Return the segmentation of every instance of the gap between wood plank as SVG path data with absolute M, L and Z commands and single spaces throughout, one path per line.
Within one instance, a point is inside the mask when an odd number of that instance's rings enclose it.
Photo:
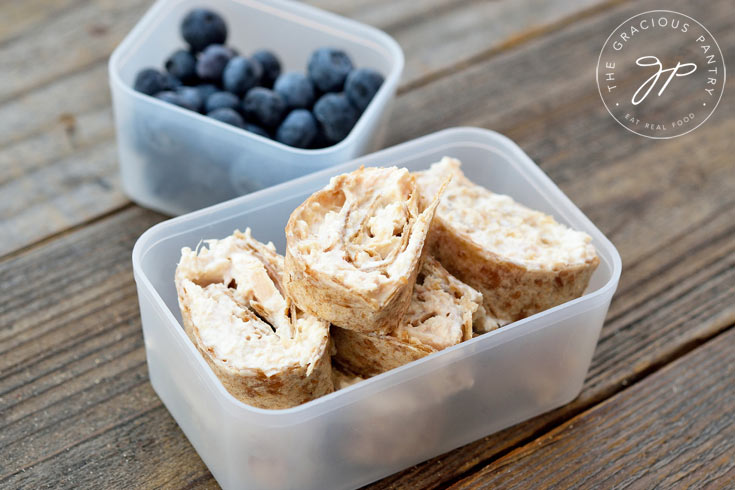
M 91 390 L 95 389 L 95 385 L 91 385 L 72 393 L 48 405 L 33 411 L 14 421 L 2 427 L 1 429 L 23 421 L 42 411 L 66 402 L 70 398 L 80 395 Z M 100 399 L 93 404 L 84 408 L 90 408 L 108 401 L 119 395 L 123 392 L 144 384 L 150 382 L 148 376 L 139 382 L 125 387 L 119 391 L 112 392 L 110 396 Z M 9 446 L 16 443 L 22 439 L 33 435 L 48 428 L 44 426 L 33 431 L 25 433 L 20 437 L 4 443 L 4 446 Z M 143 361 L 115 374 L 116 377 L 138 369 L 142 366 L 146 366 L 147 372 L 147 361 Z M 131 353 L 141 348 L 139 345 L 127 351 L 124 351 L 121 355 L 99 364 L 101 366 L 113 362 L 123 356 Z M 58 424 L 79 415 L 78 413 L 71 413 L 53 422 Z M 82 375 L 98 367 L 96 366 L 89 370 L 83 371 L 78 374 Z M 159 405 L 161 404 L 159 399 Z
M 487 49 L 458 62 L 422 76 L 411 82 L 399 86 L 397 93 L 399 95 L 421 87 L 447 76 L 468 68 L 473 65 L 487 60 L 504 52 L 512 50 L 536 39 L 543 37 L 579 21 L 592 17 L 616 6 L 629 2 L 629 0 L 611 0 L 572 14 L 555 22 L 526 30 L 515 35 L 498 45 Z
M 528 455 L 534 452 L 536 447 L 544 447 L 544 443 L 543 439 L 551 440 L 550 437 L 552 433 L 559 435 L 563 434 L 564 430 L 573 428 L 578 424 L 574 421 L 583 420 L 588 416 L 594 417 L 594 412 L 604 405 L 608 405 L 615 402 L 618 397 L 625 397 L 628 388 L 620 391 L 614 396 L 603 401 L 570 417 L 546 433 L 533 438 L 527 442 L 523 442 L 506 452 L 506 456 L 516 452 L 524 452 Z M 700 349 L 707 349 L 713 345 L 720 337 L 724 337 L 730 334 L 731 329 L 734 330 L 735 324 L 730 324 L 728 327 L 701 344 L 697 349 L 693 349 L 680 357 L 683 364 L 687 363 L 684 357 L 688 357 L 690 353 L 693 356 L 701 355 L 701 352 L 696 352 Z M 440 488 L 451 488 L 472 486 L 467 483 L 461 484 L 467 479 L 472 480 L 474 474 L 481 472 L 483 468 L 470 473 L 445 485 Z M 679 359 L 677 359 L 656 371 L 665 371 L 668 366 L 675 366 L 673 369 L 677 369 L 681 366 L 676 366 L 679 363 Z M 587 479 L 594 478 L 600 471 L 593 469 L 591 473 L 587 475 Z M 695 398 L 699 391 L 699 387 L 696 387 L 690 396 Z M 501 460 L 501 456 L 489 461 L 485 467 L 489 466 L 496 460 Z M 724 345 L 728 345 L 727 340 L 723 340 Z M 536 445 L 531 444 L 536 440 L 539 441 Z M 666 373 L 660 374 L 665 377 Z M 683 476 L 679 473 L 682 477 L 687 475 L 686 472 Z M 655 380 L 651 382 L 655 385 Z
M 667 244 L 676 242 L 683 238 L 694 230 L 701 228 L 703 224 L 728 211 L 735 208 L 735 201 L 731 201 L 722 206 L 711 213 L 680 232 L 672 236 L 670 241 Z M 653 256 L 660 253 L 659 249 L 651 251 L 638 257 L 632 261 L 624 264 L 625 268 L 632 270 L 640 264 L 648 260 Z M 625 289 L 617 289 L 616 296 L 620 296 L 626 294 L 634 289 L 647 280 L 647 277 L 640 279 L 633 283 L 626 285 Z M 715 236 L 706 243 L 702 243 L 687 251 L 696 251 L 706 246 L 713 240 L 719 240 L 722 236 L 730 233 L 732 229 L 727 229 Z M 683 257 L 680 255 L 674 259 L 670 260 L 665 264 L 667 267 Z M 614 317 L 607 318 L 606 323 L 616 319 L 622 314 L 619 314 Z M 653 272 L 657 272 L 664 268 L 662 267 Z M 635 305 L 642 303 L 643 302 L 639 302 Z
M 109 431 L 132 422 L 141 417 L 149 413 L 162 408 L 163 406 L 160 400 L 156 405 L 138 413 L 129 416 L 122 420 L 110 425 L 101 428 L 86 437 L 66 446 L 65 446 L 14 471 L 5 475 L 0 475 L 0 483 L 10 478 L 19 473 L 24 472 L 29 469 L 38 464 L 53 458 L 70 449 L 102 435 Z M 147 382 L 149 379 L 145 379 L 130 387 L 135 387 Z
M 518 33 L 497 46 L 482 51 L 453 65 L 446 66 L 424 75 L 399 87 L 397 93 L 399 95 L 432 82 L 457 71 L 494 56 L 502 52 L 510 50 L 537 38 L 550 34 L 575 22 L 598 14 L 610 8 L 631 1 L 629 0 L 611 0 L 569 15 L 563 19 Z M 102 57 L 92 58 L 89 62 L 63 74 L 56 78 L 31 86 L 26 87 L 10 96 L 0 99 L 0 106 L 11 100 L 17 99 L 37 90 L 84 71 L 89 70 L 108 60 L 110 55 L 106 54 Z
M 726 326 L 713 335 L 696 339 L 682 345 L 668 356 L 653 363 L 633 378 L 620 389 L 607 390 L 576 410 L 557 420 L 547 424 L 527 437 L 520 440 L 517 444 L 510 446 L 479 462 L 470 468 L 441 484 L 438 488 L 447 489 L 476 473 L 486 466 L 516 450 L 544 436 L 553 430 L 588 411 L 605 401 L 629 389 L 657 372 L 666 366 L 688 354 L 704 344 L 726 333 L 735 327 L 735 318 L 728 318 Z
M 18 249 L 12 251 L 0 256 L 0 265 L 9 260 L 39 248 L 47 244 L 90 225 L 106 219 L 137 205 L 132 201 L 127 202 L 84 221 L 71 226 L 65 229 L 52 234 Z
M 615 6 L 628 2 L 630 0 L 611 0 L 572 14 L 558 21 L 522 32 L 510 38 L 498 46 L 490 48 L 460 62 L 435 71 L 399 87 L 398 95 L 405 93 L 428 84 L 439 79 L 470 67 L 474 64 L 484 61 L 502 52 L 509 51 L 538 38 L 545 36 L 563 28 L 575 22 L 598 14 Z M 129 208 L 133 203 L 129 202 L 123 205 L 109 210 L 98 216 L 89 219 L 3 255 L 0 255 L 0 264 L 6 259 L 15 257 L 62 236 L 67 233 L 96 222 L 106 217 Z M 107 56 L 103 59 L 98 58 L 83 66 L 51 81 L 31 87 L 15 96 L 19 97 L 62 79 L 93 68 L 101 62 L 107 60 Z M 35 131 L 32 135 L 25 135 L 21 140 L 39 133 Z M 0 105 L 6 101 L 0 100 Z

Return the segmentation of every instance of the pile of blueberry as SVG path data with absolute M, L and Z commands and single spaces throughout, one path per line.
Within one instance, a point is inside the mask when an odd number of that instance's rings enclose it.
M 354 68 L 349 56 L 342 50 L 326 47 L 315 50 L 308 61 L 306 75 L 296 72 L 281 73 L 281 63 L 271 51 L 260 50 L 247 57 L 241 55 L 233 48 L 225 46 L 227 27 L 223 18 L 211 10 L 199 8 L 189 12 L 182 22 L 181 33 L 190 48 L 176 50 L 165 63 L 165 73 L 153 68 L 142 69 L 137 75 L 134 84 L 136 90 L 159 99 L 208 116 L 221 121 L 298 148 L 320 148 L 333 145 L 346 137 L 383 82 L 383 76 L 374 70 L 365 68 Z

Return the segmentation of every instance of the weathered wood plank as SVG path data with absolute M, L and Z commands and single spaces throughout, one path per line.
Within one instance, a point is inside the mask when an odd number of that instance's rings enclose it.
M 383 481 L 376 486 L 435 486 L 451 481 L 607 397 L 735 322 L 732 301 L 735 267 L 732 221 L 725 212 L 732 204 L 733 111 L 728 98 L 707 124 L 686 137 L 661 144 L 629 134 L 615 124 L 602 108 L 592 79 L 568 82 L 568 86 L 544 91 L 545 84 L 534 80 L 497 83 L 497 92 L 486 87 L 491 76 L 531 68 L 548 77 L 560 70 L 558 50 L 564 45 L 575 62 L 566 72 L 588 64 L 597 52 L 578 47 L 626 13 L 625 7 L 600 20 L 586 22 L 433 83 L 400 98 L 395 112 L 397 129 L 408 134 L 424 131 L 421 125 L 455 119 L 453 104 L 466 113 L 467 121 L 502 129 L 514 137 L 619 246 L 626 269 L 582 396 L 564 408 L 475 443 Z M 153 391 L 134 375 L 144 372 L 143 357 L 128 253 L 136 236 L 161 217 L 133 208 L 1 262 L 0 303 L 0 350 L 7 352 L 0 357 L 0 418 L 2 442 L 11 449 L 0 448 L 0 474 L 33 486 L 66 478 L 66 469 L 72 468 L 78 484 L 154 485 L 174 476 L 173 485 L 184 483 L 182 460 L 197 470 L 188 477 L 198 484 L 212 484 L 190 447 L 163 409 L 145 401 Z M 716 31 L 733 20 L 717 11 L 724 1 L 711 8 L 716 20 L 702 19 L 713 31 L 724 49 L 735 44 L 731 34 Z M 87 416 L 96 423 L 93 430 L 76 435 L 54 427 L 65 420 L 82 421 Z M 496 112 L 474 108 L 469 100 L 486 100 L 500 109 Z M 156 442 L 146 446 L 146 424 L 155 424 Z M 112 403 L 105 421 L 94 405 Z M 564 77 L 547 79 L 550 88 L 564 85 Z M 23 434 L 32 432 L 32 442 L 23 444 Z M 529 94 L 529 100 L 514 98 L 513 93 Z M 694 159 L 686 150 L 697 147 Z M 405 111 L 416 118 L 413 125 Z M 652 189 L 642 194 L 641 185 Z
M 79 3 L 74 8 L 62 9 L 58 14 L 46 18 L 42 25 L 27 29 L 24 35 L 19 35 L 0 45 L 0 64 L 10 68 L 9 76 L 5 76 L 0 92 L 0 101 L 7 101 L 32 90 L 68 76 L 105 60 L 150 5 L 149 0 L 121 2 L 99 0 Z M 106 84 L 96 90 L 107 91 Z
M 593 79 L 568 79 L 568 73 L 582 65 L 594 69 L 599 47 L 589 48 L 591 38 L 614 28 L 620 21 L 647 7 L 646 3 L 617 9 L 601 19 L 592 19 L 543 40 L 523 47 L 426 87 L 423 103 L 429 103 L 435 111 L 435 118 L 422 119 L 421 112 L 410 109 L 417 106 L 422 90 L 406 94 L 396 112 L 396 133 L 430 125 L 434 129 L 461 123 L 464 116 L 473 124 L 499 129 L 515 139 L 614 242 L 621 253 L 625 270 L 581 397 L 564 408 L 415 467 L 376 484 L 375 488 L 415 484 L 428 487 L 453 479 L 575 413 L 590 406 L 735 321 L 735 310 L 732 305 L 735 258 L 733 246 L 719 247 L 735 235 L 731 214 L 735 176 L 732 171 L 733 142 L 728 136 L 735 129 L 730 115 L 735 113 L 732 103 L 726 100 L 706 125 L 684 137 L 662 143 L 637 137 L 618 127 L 601 105 Z M 731 14 L 713 5 L 712 16 L 701 19 L 725 47 L 735 42 L 726 25 L 734 21 Z M 537 74 L 535 80 L 519 82 L 515 92 L 505 87 L 513 83 L 501 78 L 499 91 L 486 81 L 496 73 L 531 73 Z M 697 291 L 702 274 L 707 275 L 708 291 Z M 574 59 L 575 66 L 564 70 L 563 58 Z M 685 10 L 684 4 L 670 7 Z
M 7 461 L 1 474 L 12 473 L 37 461 L 45 466 L 41 473 L 30 466 L 23 474 L 33 482 L 42 482 L 45 476 L 58 477 L 62 468 L 80 464 L 80 453 L 64 449 L 108 444 L 125 431 L 140 407 L 154 408 L 140 401 L 139 375 L 144 374 L 143 355 L 134 289 L 129 268 L 129 250 L 138 234 L 161 217 L 137 208 L 132 208 L 2 264 L 5 275 L 11 279 L 2 292 L 8 306 L 0 315 L 0 324 L 12 326 L 3 335 L 3 362 L 0 381 L 3 422 L 0 461 Z M 721 299 L 709 307 L 713 312 L 722 311 L 722 305 L 732 293 L 733 274 L 716 282 L 705 276 L 699 277 L 701 291 L 678 301 L 702 305 L 702 298 Z M 154 458 L 137 446 L 140 441 L 131 441 L 131 446 L 117 446 L 120 452 L 137 461 L 149 458 L 152 466 L 178 465 L 179 456 L 164 451 Z M 62 421 L 98 420 L 90 426 L 90 432 L 64 431 L 58 428 Z M 694 321 L 708 321 L 708 317 L 684 318 L 676 327 L 679 335 L 672 343 L 684 342 Z M 115 406 L 128 408 L 121 413 L 106 407 L 103 416 L 93 408 L 109 399 Z M 143 478 L 159 470 L 140 465 L 128 478 Z M 600 349 L 615 351 L 618 336 L 602 340 Z M 108 463 L 86 455 L 85 463 L 103 469 Z M 160 444 L 169 444 L 168 439 L 183 437 L 177 430 L 163 435 Z M 113 480 L 124 476 L 113 468 L 106 468 Z M 649 326 L 632 324 L 629 329 L 651 330 Z M 723 254 L 722 243 L 714 242 L 710 246 Z M 518 441 L 526 433 L 523 429 L 512 436 Z M 634 354 L 627 359 L 629 368 L 637 361 Z M 702 229 L 702 239 L 707 240 L 709 229 Z M 675 308 L 670 308 L 672 318 L 679 316 Z M 712 250 L 703 250 L 705 257 L 713 256 Z M 722 223 L 715 220 L 712 226 L 717 229 Z M 111 426 L 110 432 L 95 432 Z M 417 478 L 413 483 L 426 483 Z
M 124 205 L 129 202 L 121 192 L 116 160 L 117 152 L 115 146 L 104 144 L 91 147 L 82 152 L 60 160 L 54 165 L 42 167 L 18 180 L 14 180 L 0 187 L 3 197 L 0 207 L 0 234 L 4 237 L 3 246 L 14 249 L 79 223 L 80 216 L 89 219 Z
M 16 2 L 11 0 L 7 0 L 2 3 L 3 10 L 3 14 L 0 18 L 0 44 L 8 42 L 9 40 L 30 30 L 37 29 L 51 18 L 72 7 L 80 0 L 26 0 L 22 2 Z
M 716 488 L 731 488 L 735 482 L 735 413 L 732 408 L 735 404 L 735 329 L 731 329 L 641 382 L 588 411 L 581 414 L 524 447 L 519 448 L 451 487 L 456 489 L 483 488 L 579 488 L 631 486 L 639 488 L 665 487 L 702 488 L 710 485 Z
M 426 77 L 433 78 L 436 73 L 451 70 L 489 52 L 507 47 L 567 23 L 618 2 L 614 1 L 588 0 L 561 1 L 526 0 L 520 2 L 471 0 L 454 1 L 436 0 L 417 2 L 366 1 L 344 2 L 336 0 L 314 0 L 314 5 L 345 15 L 381 28 L 393 36 L 406 53 L 406 65 L 402 84 L 406 88 L 416 86 Z
M 0 292 L 7 301 L 0 314 L 0 325 L 11 326 L 2 332 L 3 363 L 0 372 L 0 474 L 11 487 L 20 484 L 36 486 L 56 480 L 72 485 L 156 485 L 172 479 L 177 486 L 189 480 L 208 485 L 213 483 L 179 430 L 159 404 L 145 379 L 145 364 L 134 288 L 129 262 L 129 250 L 139 233 L 162 217 L 133 207 L 1 264 L 4 275 L 11 279 Z M 723 265 L 731 274 L 723 278 L 695 277 L 699 290 L 677 301 L 685 311 L 689 305 L 705 305 L 714 315 L 733 294 L 733 262 Z M 676 327 L 678 335 L 669 341 L 675 344 L 685 343 L 695 321 L 711 322 L 712 316 L 683 317 Z M 528 430 L 523 424 L 496 437 L 496 443 L 523 440 Z M 399 486 L 426 486 L 425 473 L 418 473 L 414 478 L 393 482 Z M 600 350 L 615 351 L 619 335 L 601 340 Z M 715 241 L 702 257 L 718 256 L 712 250 L 734 256 Z M 676 305 L 665 307 L 671 318 L 662 315 L 664 323 L 679 317 Z M 622 364 L 632 370 L 637 361 L 635 352 Z M 648 324 L 625 325 L 631 330 L 651 330 Z M 564 414 L 557 413 L 536 428 L 540 430 Z M 452 470 L 451 459 L 433 470 Z M 465 464 L 472 463 L 466 450 L 459 461 Z M 707 240 L 710 230 L 705 227 L 702 239 Z M 722 225 L 721 221 L 712 221 L 715 229 Z M 451 476 L 452 471 L 433 477 Z M 690 260 L 698 262 L 701 258 L 693 255 Z
M 18 2 L 11 13 L 13 18 L 23 17 L 5 43 L 0 36 L 0 64 L 8 67 L 6 79 L 0 88 L 0 193 L 5 193 L 9 185 L 23 192 L 0 202 L 1 233 L 13 238 L 0 243 L 1 255 L 115 209 L 126 200 L 120 189 L 119 178 L 115 170 L 114 135 L 105 63 L 109 54 L 148 6 L 148 1 L 139 0 L 133 3 L 104 1 L 49 4 L 46 10 L 57 14 L 42 16 L 37 13 L 35 2 L 25 7 L 25 2 Z M 428 2 L 340 2 L 321 0 L 316 5 L 385 28 L 404 46 L 407 62 L 403 90 L 425 79 L 445 74 L 479 56 L 484 56 L 582 16 L 592 7 L 609 4 L 601 0 L 498 2 L 432 0 Z M 55 181 L 44 182 L 44 168 L 54 166 L 50 174 L 58 176 L 70 172 L 84 174 L 81 179 L 68 181 L 50 197 L 37 188 L 51 188 Z M 109 146 L 109 161 L 99 162 L 89 145 Z M 93 185 L 90 194 L 89 182 L 103 182 L 103 189 Z
M 454 1 L 434 0 L 427 2 L 338 2 L 326 0 L 313 2 L 318 6 L 374 25 L 394 35 L 408 55 L 404 80 L 410 84 L 429 73 L 463 62 L 483 52 L 538 32 L 570 16 L 577 16 L 586 10 L 601 4 L 602 0 L 547 1 L 539 0 L 488 2 L 473 0 Z M 148 0 L 121 3 L 99 0 L 77 4 L 72 8 L 64 8 L 64 1 L 54 7 L 58 14 L 43 17 L 43 36 L 38 36 L 37 13 L 34 9 L 16 8 L 13 17 L 23 17 L 15 29 L 25 31 L 0 45 L 0 63 L 12 67 L 11 75 L 0 89 L 0 101 L 4 101 L 104 60 L 151 4 Z

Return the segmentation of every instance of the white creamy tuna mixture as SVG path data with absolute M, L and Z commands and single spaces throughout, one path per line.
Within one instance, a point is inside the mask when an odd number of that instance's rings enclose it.
M 412 343 L 416 342 L 440 350 L 470 339 L 472 334 L 471 319 L 482 303 L 482 294 L 448 274 L 433 258 L 427 257 L 413 291 L 412 301 L 403 319 L 392 335 L 402 340 Z
M 190 298 L 191 320 L 198 330 L 201 343 L 213 353 L 213 357 L 240 371 L 262 371 L 267 375 L 272 375 L 290 366 L 312 366 L 319 358 L 328 333 L 328 325 L 314 317 L 297 311 L 284 296 L 280 285 L 284 259 L 277 255 L 273 243 L 254 245 L 248 228 L 244 234 L 238 231 L 223 240 L 206 240 L 207 247 L 196 251 L 184 247 L 177 273 Z
M 516 202 L 509 196 L 494 193 L 470 181 L 462 174 L 459 161 L 445 156 L 440 162 L 433 164 L 429 170 L 417 173 L 416 178 L 421 191 L 430 195 L 437 190 L 446 177 L 451 175 L 452 179 L 445 191 L 436 212 L 436 217 L 480 246 L 507 260 L 529 268 L 552 270 L 584 263 L 594 258 L 596 254 L 590 238 L 586 233 L 573 230 L 555 221 L 553 217 L 526 207 Z
M 328 186 L 318 193 L 318 198 L 303 208 L 295 224 L 296 241 L 293 250 L 302 256 L 311 268 L 333 277 L 339 283 L 350 289 L 369 292 L 378 297 L 383 290 L 390 292 L 389 285 L 409 276 L 412 262 L 421 252 L 423 241 L 429 222 L 426 214 L 419 214 L 419 204 L 414 178 L 407 169 L 389 168 L 367 168 L 333 178 Z

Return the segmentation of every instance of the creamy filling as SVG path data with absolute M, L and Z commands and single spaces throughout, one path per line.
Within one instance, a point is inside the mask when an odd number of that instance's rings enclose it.
M 434 208 L 419 213 L 419 203 L 413 178 L 407 169 L 387 168 L 365 168 L 333 178 L 328 186 L 319 193 L 318 198 L 305 205 L 301 210 L 294 228 L 297 240 L 292 247 L 313 269 L 331 276 L 344 287 L 357 291 L 370 292 L 371 296 L 380 298 L 381 293 L 390 294 L 392 285 L 409 275 L 414 260 L 420 254 Z
M 555 221 L 553 217 L 526 207 L 516 202 L 509 196 L 494 193 L 470 181 L 461 173 L 459 160 L 444 157 L 440 162 L 433 164 L 429 170 L 415 174 L 422 192 L 431 195 L 441 184 L 447 176 L 452 175 L 452 180 L 446 189 L 436 212 L 438 218 L 483 248 L 507 260 L 527 267 L 545 270 L 553 270 L 572 265 L 581 265 L 595 257 L 596 252 L 587 233 L 573 230 Z
M 343 389 L 353 385 L 361 381 L 366 380 L 363 377 L 342 371 L 342 370 L 334 367 L 332 371 L 335 390 Z
M 203 348 L 211 352 L 214 358 L 238 371 L 249 372 L 262 371 L 269 376 L 292 366 L 309 366 L 309 371 L 322 354 L 327 341 L 328 324 L 297 310 L 282 292 L 281 279 L 284 259 L 277 255 L 272 244 L 264 245 L 252 239 L 249 228 L 244 234 L 239 232 L 222 240 L 209 240 L 206 247 L 197 252 L 187 248 L 183 249 L 177 275 L 188 297 L 191 318 Z
M 471 337 L 471 326 L 473 317 L 482 304 L 482 294 L 453 277 L 433 258 L 427 257 L 414 289 L 411 303 L 401 322 L 392 335 L 407 342 L 420 344 L 439 350 L 455 345 Z

